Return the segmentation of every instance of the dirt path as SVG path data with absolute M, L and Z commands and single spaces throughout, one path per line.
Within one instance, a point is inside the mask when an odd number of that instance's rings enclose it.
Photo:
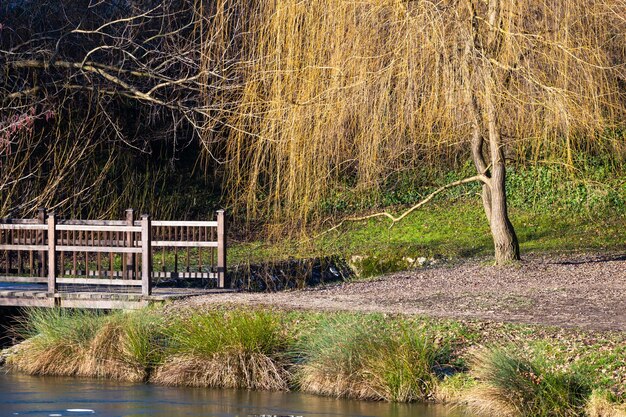
M 347 283 L 298 291 L 275 293 L 243 293 L 200 296 L 182 302 L 195 308 L 205 304 L 231 302 L 247 305 L 269 305 L 289 308 L 323 310 L 342 310 L 418 314 L 438 317 L 541 324 L 600 330 L 626 330 L 626 255 L 578 255 L 550 257 L 529 256 L 518 266 L 494 268 L 479 260 L 470 260 L 454 265 L 447 265 L 387 275 L 375 280 Z

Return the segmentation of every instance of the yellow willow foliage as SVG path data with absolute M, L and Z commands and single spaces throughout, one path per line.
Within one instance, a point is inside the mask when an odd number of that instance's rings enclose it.
M 386 175 L 401 169 L 435 165 L 458 157 L 467 158 L 471 128 L 468 90 L 474 91 L 481 109 L 485 68 L 492 68 L 500 129 L 510 154 L 519 158 L 554 158 L 571 165 L 574 151 L 585 150 L 623 151 L 624 144 L 601 133 L 623 126 L 625 110 L 624 92 L 620 90 L 619 78 L 623 84 L 626 31 L 625 0 L 539 0 L 501 1 L 496 28 L 490 26 L 486 1 L 298 0 L 263 0 L 235 1 L 221 0 L 213 6 L 204 54 L 204 66 L 228 75 L 218 82 L 237 82 L 227 95 L 209 97 L 215 111 L 224 122 L 227 138 L 221 143 L 216 138 L 214 126 L 206 135 L 207 147 L 218 146 L 225 152 L 226 190 L 236 207 L 246 207 L 248 217 L 307 224 L 322 198 L 342 183 L 361 189 L 377 188 Z M 501 39 L 490 54 L 468 54 L 468 48 L 478 51 L 477 42 L 487 42 L 494 32 Z M 480 36 L 473 38 L 472 25 L 478 25 Z

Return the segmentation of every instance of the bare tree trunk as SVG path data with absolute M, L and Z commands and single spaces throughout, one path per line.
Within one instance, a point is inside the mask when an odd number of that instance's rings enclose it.
M 471 107 L 475 116 L 472 143 L 472 156 L 477 172 L 490 178 L 488 183 L 483 183 L 482 190 L 482 198 L 485 214 L 490 226 L 494 244 L 496 264 L 501 264 L 521 259 L 518 240 L 512 224 L 509 218 L 506 197 L 506 184 L 505 157 L 500 133 L 498 129 L 496 109 L 493 103 L 493 93 L 491 89 L 491 80 L 487 79 L 485 89 L 485 109 L 488 127 L 488 141 L 490 160 L 489 166 L 485 163 L 484 148 L 484 139 L 481 132 L 479 118 L 478 107 L 475 101 Z
M 465 87 L 465 97 L 468 104 L 472 129 L 471 148 L 472 160 L 479 175 L 489 176 L 489 168 L 486 162 L 483 149 L 485 140 L 482 133 L 481 112 L 475 93 L 472 87 L 473 81 L 471 68 L 473 60 L 473 52 L 479 43 L 477 37 L 477 30 L 474 29 L 473 37 L 467 40 L 462 68 Z M 491 198 L 490 185 L 487 183 L 482 183 L 482 200 L 487 219 L 491 222 Z M 470 8 L 473 12 L 473 7 L 470 1 Z M 474 14 L 472 19 L 475 20 Z
M 492 173 L 490 181 L 490 193 L 491 201 L 489 217 L 489 221 L 494 244 L 496 264 L 501 264 L 521 259 L 518 240 L 512 224 L 509 219 L 507 206 L 505 182 L 506 178 L 504 149 L 498 126 L 496 110 L 493 99 L 493 77 L 488 69 L 485 84 L 485 110 L 487 119 L 489 138 L 489 146 L 491 159 Z
M 484 138 L 482 134 L 480 119 L 480 110 L 475 97 L 469 88 L 467 96 L 470 103 L 470 109 L 472 116 L 472 139 L 471 141 L 472 157 L 477 172 L 481 175 L 489 176 L 489 168 L 487 165 L 483 151 L 484 145 Z M 487 183 L 482 183 L 482 199 L 484 211 L 489 222 L 491 224 L 492 199 L 491 194 L 491 186 Z
M 520 260 L 520 253 L 518 240 L 512 224 L 509 219 L 507 209 L 507 205 L 505 191 L 505 168 L 503 162 L 494 168 L 491 180 L 492 187 L 491 190 L 491 211 L 490 226 L 494 244 L 496 264 L 504 264 L 513 261 Z
M 512 224 L 508 216 L 505 181 L 506 177 L 504 147 L 499 128 L 495 92 L 497 76 L 485 57 L 497 53 L 502 44 L 501 34 L 495 29 L 501 8 L 500 0 L 488 0 L 488 16 L 489 28 L 485 39 L 481 39 L 476 9 L 472 0 L 468 0 L 467 4 L 472 18 L 471 37 L 467 40 L 463 70 L 466 87 L 466 97 L 471 118 L 472 130 L 471 148 L 473 161 L 478 173 L 488 178 L 483 184 L 482 193 L 483 207 L 489 223 L 494 243 L 495 257 L 496 264 L 502 264 L 520 259 L 519 243 Z M 481 83 L 483 87 L 483 107 L 479 105 L 477 92 Z M 488 148 L 488 156 L 485 155 L 485 148 Z M 480 72 L 473 75 L 472 70 Z M 487 125 L 485 130 L 485 120 Z

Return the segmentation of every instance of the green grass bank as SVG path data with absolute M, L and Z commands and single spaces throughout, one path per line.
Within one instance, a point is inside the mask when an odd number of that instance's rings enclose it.
M 460 200 L 449 203 L 440 203 L 411 214 L 400 223 L 390 228 L 390 222 L 383 219 L 374 219 L 346 224 L 337 230 L 318 236 L 315 231 L 310 238 L 272 241 L 261 240 L 248 242 L 230 240 L 229 263 L 234 264 L 259 263 L 283 260 L 289 258 L 310 258 L 337 255 L 347 260 L 361 276 L 372 276 L 409 269 L 419 266 L 419 259 L 424 257 L 427 262 L 441 258 L 451 260 L 463 258 L 493 256 L 493 246 L 491 234 L 479 201 Z M 564 215 L 550 211 L 536 211 L 512 208 L 512 217 L 520 243 L 522 256 L 532 253 L 551 253 L 623 251 L 626 247 L 623 231 L 626 224 L 626 215 L 618 212 L 600 214 L 596 217 L 589 215 Z
M 592 333 L 538 326 L 456 321 L 380 314 L 333 313 L 238 309 L 222 306 L 203 311 L 154 309 L 106 314 L 88 311 L 49 309 L 26 310 L 23 322 L 15 330 L 25 338 L 24 342 L 4 352 L 6 369 L 36 375 L 58 375 L 91 377 L 162 384 L 266 390 L 295 390 L 328 396 L 396 402 L 426 401 L 462 405 L 481 415 L 618 417 L 626 415 L 626 333 Z
M 279 233 L 280 238 L 270 240 L 263 231 L 256 238 L 254 232 L 231 237 L 229 255 L 230 264 L 262 263 L 294 258 L 312 258 L 337 255 L 347 260 L 361 276 L 371 276 L 413 268 L 439 258 L 451 259 L 492 256 L 493 252 L 492 236 L 482 207 L 479 184 L 467 184 L 446 191 L 393 226 L 390 220 L 383 218 L 345 222 L 338 228 L 328 231 L 346 218 L 384 211 L 399 214 L 443 185 L 472 175 L 473 166 L 465 165 L 459 172 L 430 170 L 402 172 L 388 178 L 386 183 L 367 191 L 356 192 L 349 189 L 334 194 L 322 204 L 325 221 L 309 229 L 306 236 L 287 237 L 288 233 Z M 507 172 L 507 191 L 511 218 L 520 242 L 522 255 L 532 253 L 624 251 L 626 247 L 623 231 L 626 226 L 626 179 L 622 169 L 602 160 L 586 160 L 579 163 L 580 169 L 572 171 L 557 165 L 512 166 Z

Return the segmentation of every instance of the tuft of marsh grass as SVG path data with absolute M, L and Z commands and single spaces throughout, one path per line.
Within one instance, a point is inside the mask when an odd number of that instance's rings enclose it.
M 93 310 L 73 310 L 56 308 L 54 309 L 27 309 L 20 331 L 27 339 L 7 363 L 9 367 L 33 375 L 52 375 L 96 377 L 130 381 L 140 381 L 145 380 L 150 369 L 159 359 L 153 338 L 160 333 L 157 316 L 148 309 L 127 313 L 120 312 L 109 315 Z
M 288 388 L 286 362 L 282 354 L 286 345 L 286 340 L 282 330 L 279 314 L 263 311 L 248 311 L 237 309 L 193 314 L 188 317 L 170 322 L 167 332 L 170 344 L 167 350 L 167 358 L 161 366 L 157 368 L 152 381 L 167 385 L 180 385 L 267 390 L 284 390 Z
M 297 347 L 301 363 L 296 375 L 296 383 L 302 391 L 318 394 L 367 400 L 378 400 L 406 402 L 431 398 L 436 384 L 436 376 L 433 370 L 443 352 L 442 346 L 423 330 L 408 327 L 403 322 L 396 328 L 384 316 L 375 314 L 365 315 L 337 314 L 323 317 L 315 328 L 299 340 Z
M 120 312 L 110 315 L 92 340 L 89 358 L 93 364 L 91 373 L 96 376 L 129 381 L 146 381 L 152 369 L 160 363 L 162 352 L 162 327 L 159 317 L 149 310 L 139 310 L 131 312 Z
M 98 377 L 132 381 L 150 381 L 163 384 L 270 390 L 285 390 L 292 387 L 311 393 L 348 398 L 405 402 L 424 400 L 462 404 L 467 403 L 478 413 L 502 416 L 552 416 L 625 417 L 623 366 L 624 339 L 622 335 L 600 340 L 595 337 L 558 332 L 559 341 L 549 329 L 505 324 L 494 327 L 428 319 L 357 313 L 284 312 L 217 307 L 207 311 L 175 311 L 176 315 L 152 309 L 104 314 L 93 311 L 58 309 L 29 309 L 18 331 L 27 340 L 6 354 L 7 367 L 30 374 Z M 473 355 L 467 348 L 488 342 L 499 345 L 503 337 L 516 341 L 517 350 L 491 349 Z
M 554 372 L 544 368 L 539 363 L 522 359 L 502 349 L 491 349 L 482 351 L 476 355 L 473 369 L 473 373 L 480 383 L 467 397 L 468 404 L 473 410 L 486 415 L 534 417 L 575 417 L 583 414 L 586 400 L 590 393 L 590 389 L 577 373 Z
M 25 311 L 25 317 L 18 330 L 27 340 L 14 356 L 7 362 L 8 366 L 29 374 L 38 375 L 83 375 L 87 373 L 87 365 L 91 342 L 102 325 L 105 316 L 97 312 L 81 310 L 55 309 L 29 309 Z

